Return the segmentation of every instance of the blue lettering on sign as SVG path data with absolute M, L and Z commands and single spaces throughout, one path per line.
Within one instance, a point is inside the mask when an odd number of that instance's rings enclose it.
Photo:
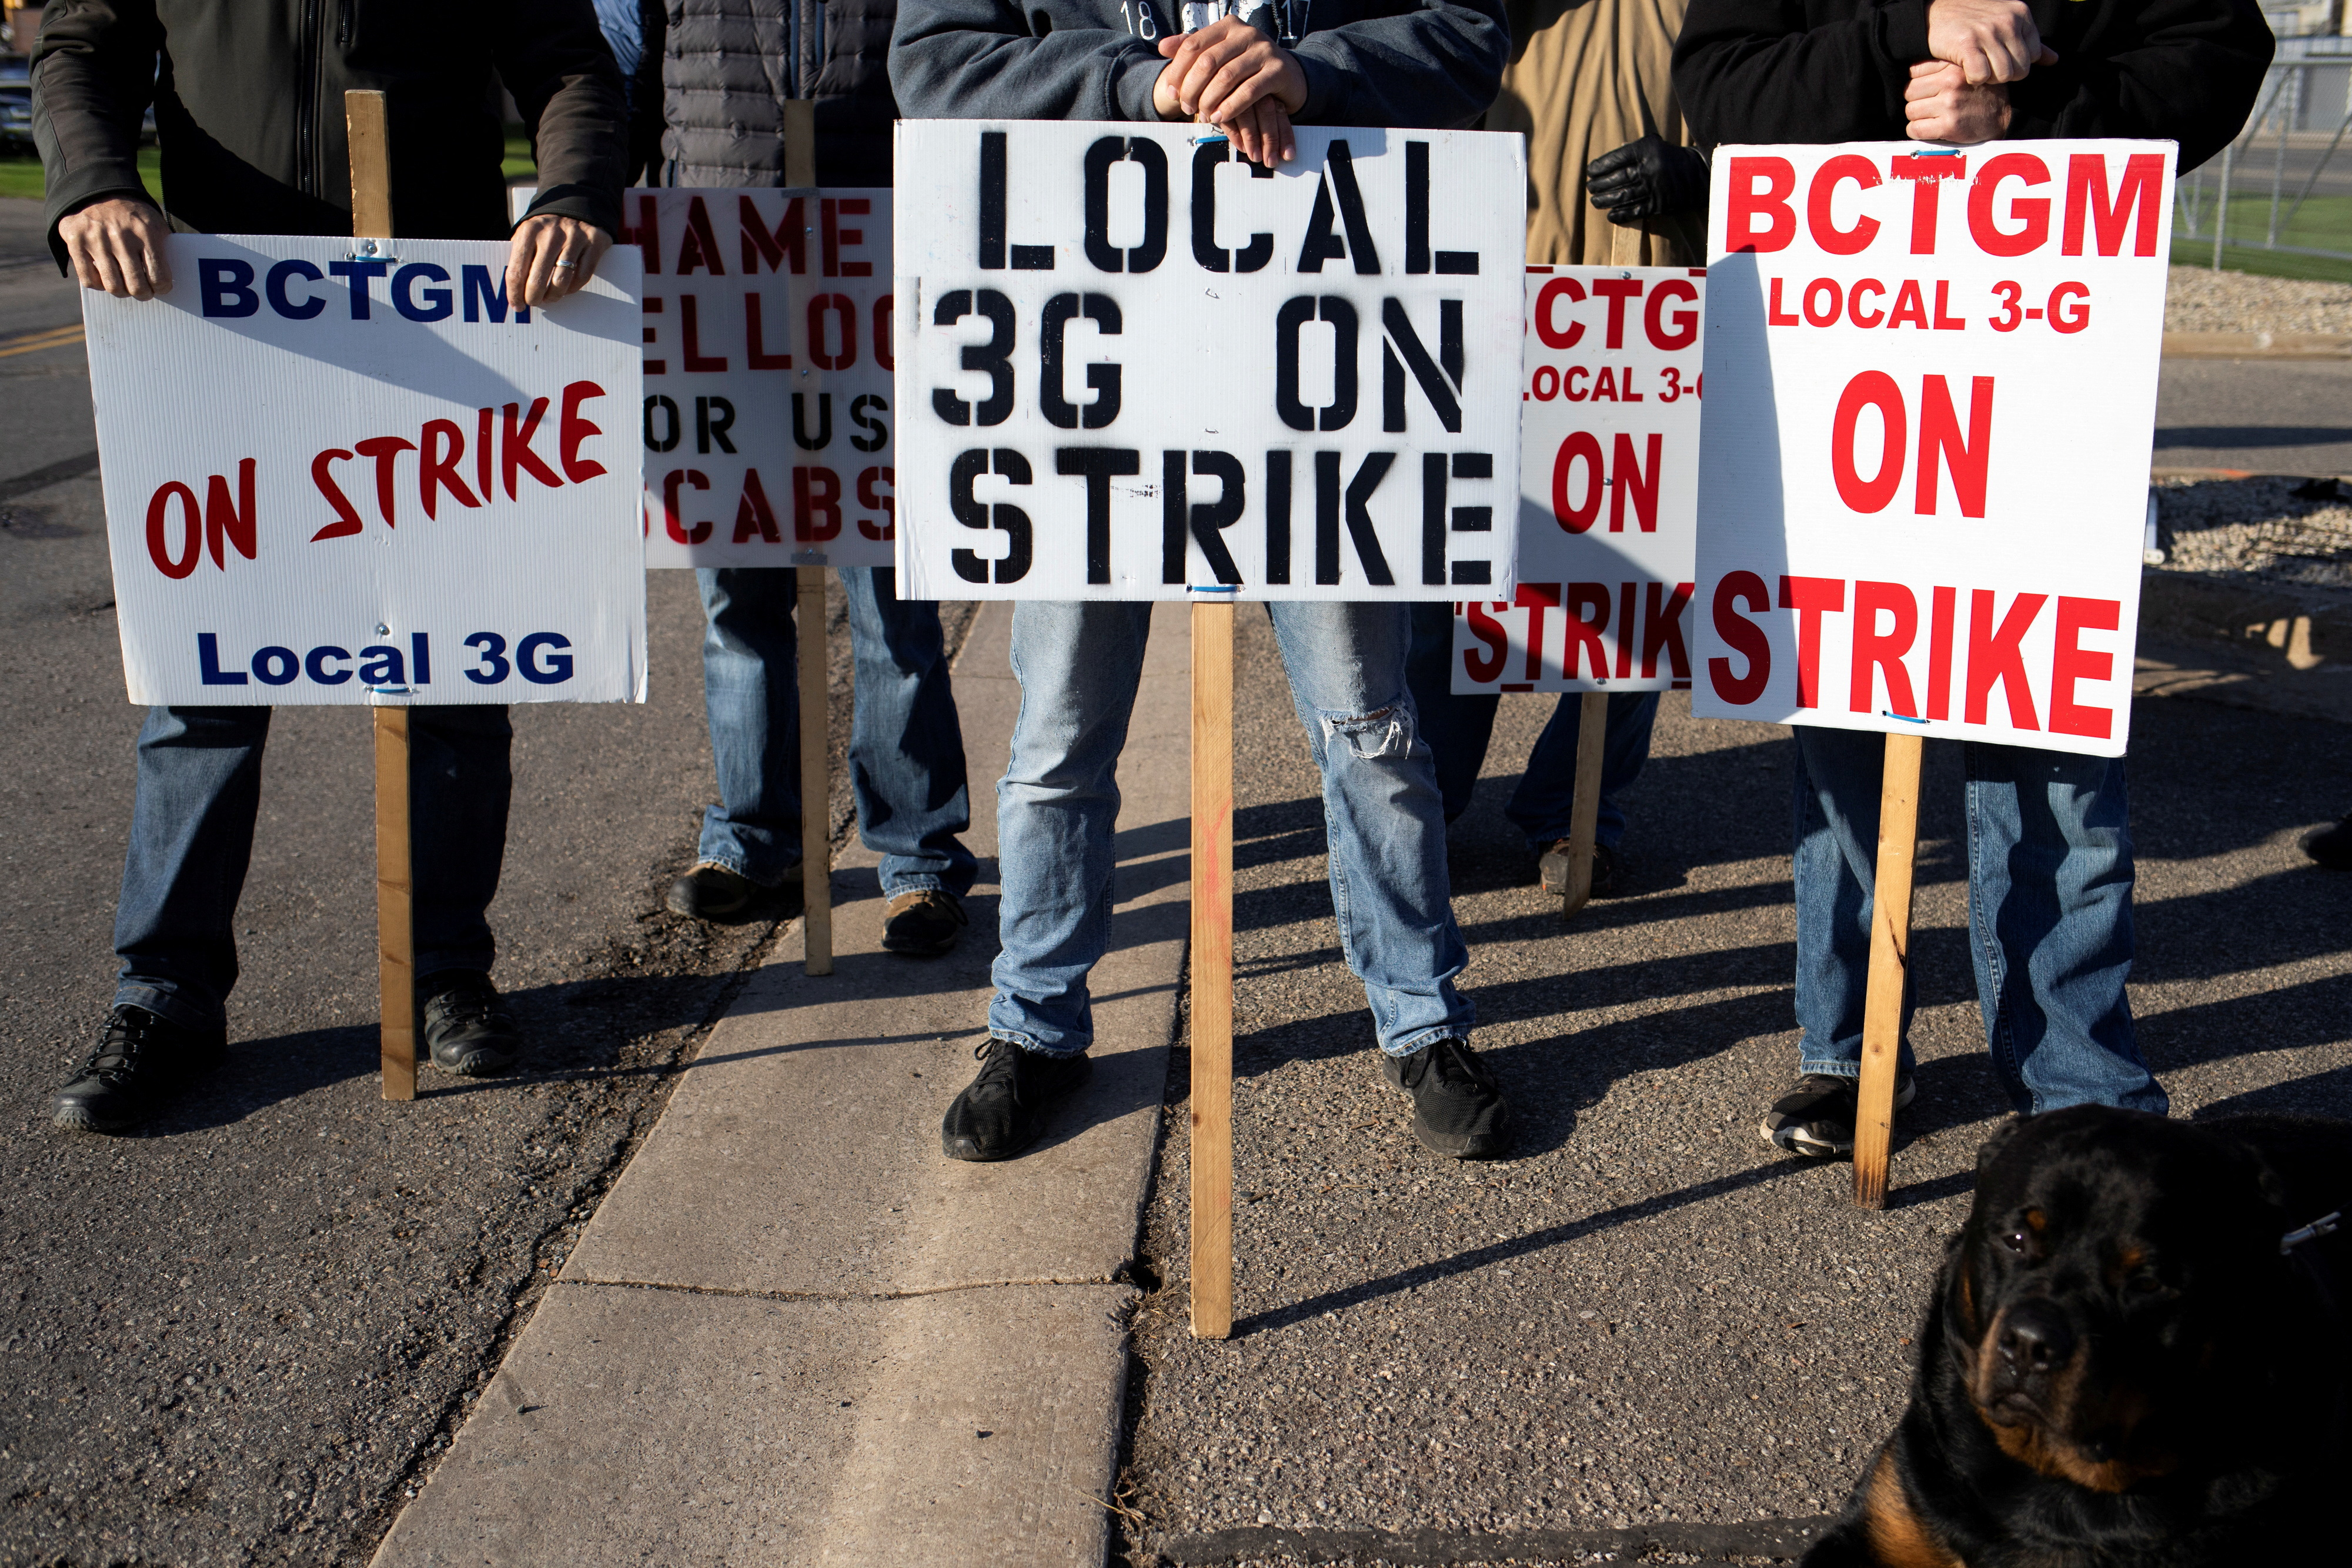
M 287 645 L 263 645 L 251 655 L 246 670 L 223 668 L 219 635 L 206 631 L 195 635 L 200 677 L 203 685 L 240 686 L 254 681 L 271 686 L 286 686 L 303 679 L 318 686 L 340 686 L 355 682 L 363 688 L 397 690 L 426 685 L 432 677 L 428 633 L 411 632 L 408 651 L 388 643 L 369 644 L 354 653 L 341 645 L 320 644 L 301 654 Z M 474 684 L 496 686 L 516 674 L 535 685 L 557 685 L 570 681 L 575 674 L 574 644 L 568 635 L 552 632 L 530 632 L 512 643 L 502 634 L 482 631 L 462 640 L 478 662 L 463 673 Z
M 328 303 L 325 295 L 304 286 L 324 283 L 329 274 L 348 283 L 349 319 L 374 320 L 373 280 L 387 279 L 386 298 L 402 319 L 421 323 L 442 322 L 460 314 L 465 322 L 530 323 L 530 308 L 509 302 L 504 268 L 465 263 L 454 288 L 447 269 L 429 261 L 398 265 L 383 259 L 361 258 L 330 261 L 324 273 L 311 261 L 293 257 L 271 264 L 257 287 L 254 264 L 245 258 L 211 256 L 197 260 L 202 315 L 207 318 L 237 319 L 257 316 L 266 301 L 271 313 L 286 320 L 309 320 L 322 315 Z
M 217 639 L 215 633 L 205 632 L 197 636 L 202 683 L 207 685 L 243 685 L 248 683 L 248 676 L 244 672 L 223 672 L 219 666 Z
M 538 658 L 542 649 L 568 649 L 571 645 L 568 638 L 555 632 L 537 632 L 525 637 L 517 647 L 516 664 L 527 680 L 539 685 L 559 684 L 570 678 L 572 672 L 572 659 L 568 653 L 548 653 L 543 665 Z

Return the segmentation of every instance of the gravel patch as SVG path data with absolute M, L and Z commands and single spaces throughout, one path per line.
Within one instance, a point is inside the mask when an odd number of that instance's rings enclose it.
M 2170 267 L 2165 321 L 2167 331 L 2184 332 L 2352 334 L 2352 284 L 2260 277 L 2237 272 L 2177 266 Z
M 2161 569 L 2169 571 L 2242 574 L 2301 585 L 2352 588 L 2352 488 L 2339 481 L 2263 477 L 2231 481 L 2167 482 L 2156 486 L 2159 537 L 2166 555 Z

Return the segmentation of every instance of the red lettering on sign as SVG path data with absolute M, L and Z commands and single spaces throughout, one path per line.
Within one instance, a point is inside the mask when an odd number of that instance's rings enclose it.
M 1738 606 L 1743 603 L 1758 612 L 1769 612 L 1772 605 L 1764 580 L 1753 571 L 1734 570 L 1720 579 L 1713 596 L 1712 619 L 1717 636 L 1747 661 L 1746 673 L 1734 677 L 1728 660 L 1719 656 L 1708 660 L 1708 677 L 1717 696 L 1735 706 L 1754 704 L 1768 685 L 1771 668 L 1771 642 L 1762 627 L 1740 613 Z
M 2112 677 L 2113 655 L 2106 652 L 2081 649 L 2078 635 L 2083 630 L 2116 631 L 2119 625 L 2120 605 L 2118 601 L 2060 596 L 2054 627 L 2049 729 L 2053 732 L 2105 739 L 2111 736 L 2113 715 L 2111 708 L 2079 705 L 2073 700 L 2077 681 L 2106 682 Z
M 337 520 L 325 526 L 311 537 L 312 542 L 362 534 L 363 525 L 355 509 L 332 476 L 331 463 L 354 458 L 352 451 L 331 448 L 318 453 L 311 461 L 310 473 L 315 486 L 337 512 Z
M 1843 392 L 1833 420 L 1831 456 L 1833 478 L 1842 499 L 1850 509 L 1864 514 L 1875 514 L 1887 505 L 1901 484 L 1907 435 L 1907 417 L 1899 389 L 1888 374 L 1873 371 L 1854 376 Z M 1854 463 L 1853 446 L 1859 415 L 1866 406 L 1878 409 L 1882 423 L 1882 452 L 1876 472 L 1868 481 L 1861 477 Z
M 1864 293 L 1882 298 L 1886 294 L 1884 284 L 1874 278 L 1864 278 L 1854 283 L 1848 294 L 1848 319 L 1855 325 L 1865 329 L 1877 327 L 1887 318 L 1885 308 L 1874 309 L 1865 317 L 1863 308 Z
M 193 573 L 200 560 L 203 549 L 203 522 L 195 493 L 184 483 L 171 480 L 154 491 L 146 512 L 146 540 L 152 562 L 168 580 L 182 580 Z M 175 498 L 181 503 L 184 549 L 174 553 L 168 546 L 169 505 Z
M 788 351 L 771 354 L 764 350 L 761 295 L 755 291 L 746 293 L 744 299 L 746 325 L 747 360 L 750 370 L 787 370 L 793 368 L 793 359 Z
M 388 527 L 396 527 L 395 500 L 396 459 L 400 453 L 415 449 L 415 444 L 400 437 L 380 436 L 354 442 L 356 455 L 373 460 L 376 496 L 380 513 Z
M 1956 614 L 1956 589 L 1947 586 L 1935 586 L 1931 593 L 1931 624 L 1929 648 L 1928 693 L 1926 718 L 1940 722 L 1948 716 L 1951 685 L 1952 656 Z
M 1901 662 L 1915 641 L 1917 628 L 1917 606 L 1910 589 L 1897 583 L 1857 580 L 1854 586 L 1850 701 L 1851 711 L 1863 714 L 1873 713 L 1876 678 L 1883 672 L 1892 713 L 1904 717 L 1919 717 L 1906 666 Z M 1881 612 L 1893 616 L 1892 623 L 1884 632 L 1878 628 Z
M 665 526 L 670 538 L 681 545 L 700 544 L 710 537 L 714 525 L 708 519 L 696 521 L 689 530 L 680 518 L 679 492 L 682 483 L 698 490 L 708 490 L 709 483 L 705 474 L 692 470 L 672 470 L 665 476 L 662 488 Z
M 1956 494 L 1964 517 L 1981 518 L 1985 514 L 1994 380 L 1988 376 L 1972 377 L 1969 432 L 1963 440 L 1945 376 L 1930 375 L 1924 380 L 1915 505 L 1917 515 L 1934 516 L 1937 508 L 1938 468 L 1948 464 Z
M 871 519 L 861 517 L 858 522 L 859 530 L 867 539 L 888 540 L 895 538 L 895 469 L 889 466 L 867 467 L 860 474 L 857 484 L 857 496 L 862 506 L 882 511 L 886 519 L 877 527 Z M 878 493 L 877 485 L 891 487 L 891 493 Z
M 724 355 L 705 355 L 700 352 L 698 339 L 698 300 L 692 293 L 679 296 L 684 370 L 688 372 L 726 372 L 729 360 Z
M 1598 516 L 1605 486 L 1602 453 L 1597 437 L 1589 432 L 1576 431 L 1566 436 L 1556 454 L 1552 479 L 1552 503 L 1555 518 L 1570 534 L 1580 534 L 1590 528 Z M 1580 459 L 1588 465 L 1584 497 L 1580 502 L 1570 504 L 1570 476 L 1572 465 Z
M 1567 584 L 1566 627 L 1563 648 L 1563 678 L 1574 680 L 1589 660 L 1591 677 L 1606 680 L 1610 670 L 1601 634 L 1610 623 L 1611 598 L 1608 585 L 1595 582 L 1573 582 Z
M 782 543 L 781 533 L 772 509 L 756 468 L 747 468 L 733 529 L 732 543 L 743 544 L 756 538 L 772 544 Z
M 1781 290 L 1783 279 L 1775 276 L 1769 281 L 1768 306 L 1768 326 L 1793 326 L 1799 324 L 1800 319 L 1796 314 L 1785 310 L 1782 306 Z
M 2105 157 L 2093 152 L 2070 155 L 2062 255 L 2082 256 L 2086 216 L 2095 233 L 2099 255 L 2113 256 L 2120 251 L 2126 225 L 2136 217 L 2133 254 L 2139 256 L 2154 256 L 2163 180 L 2163 157 L 2158 153 L 2127 154 L 2120 185 L 2110 201 Z
M 1949 154 L 1914 154 L 1891 158 L 1889 168 L 1894 177 L 1915 182 L 1910 250 L 1914 255 L 1932 255 L 1936 249 L 1941 182 L 1964 178 L 1967 165 L 1965 157 Z
M 1482 601 L 1469 601 L 1464 608 L 1471 634 L 1487 650 L 1484 654 L 1472 648 L 1462 651 L 1465 672 L 1475 683 L 1490 684 L 1499 680 L 1507 658 L 1507 631 L 1493 616 L 1492 611 L 1507 609 L 1510 606 L 1496 601 L 1491 607 Z
M 795 466 L 793 472 L 794 504 L 794 539 L 804 542 L 823 542 L 839 536 L 842 528 L 841 483 L 833 470 L 823 466 Z
M 217 569 L 226 570 L 225 542 L 247 559 L 257 559 L 257 516 L 255 498 L 256 459 L 247 458 L 238 464 L 237 497 L 233 505 L 226 477 L 216 475 L 209 476 L 205 517 L 206 547 Z
M 1644 310 L 1644 330 L 1653 348 L 1664 351 L 1675 351 L 1688 347 L 1697 340 L 1699 313 L 1695 307 L 1697 296 L 1695 287 L 1683 279 L 1666 279 L 1650 290 Z M 1673 311 L 1671 330 L 1662 324 L 1666 306 L 1678 301 L 1689 307 Z
M 1850 180 L 1862 189 L 1874 188 L 1883 183 L 1870 159 L 1858 154 L 1843 154 L 1829 158 L 1817 169 L 1808 191 L 1807 213 L 1809 228 L 1815 244 L 1828 254 L 1845 256 L 1858 254 L 1870 246 L 1881 226 L 1877 221 L 1866 216 L 1859 217 L 1852 229 L 1841 230 L 1834 226 L 1833 202 L 1837 184 Z
M 712 232 L 704 199 L 699 195 L 690 198 L 676 273 L 682 277 L 693 271 L 698 265 L 716 276 L 725 273 L 718 245 Z
M 510 500 L 517 497 L 518 472 L 527 472 L 548 487 L 560 487 L 562 481 L 531 449 L 530 443 L 550 404 L 550 400 L 543 398 L 534 400 L 519 425 L 520 404 L 511 402 L 503 405 L 500 464 L 504 487 Z
M 1728 252 L 1772 252 L 1786 248 L 1796 234 L 1796 215 L 1789 201 L 1796 186 L 1796 174 L 1789 159 L 1770 156 L 1734 156 L 1726 183 L 1728 200 L 1725 246 Z M 1761 229 L 1756 223 L 1759 217 L 1764 220 Z
M 438 492 L 445 487 L 467 507 L 478 507 L 483 504 L 459 475 L 457 467 L 466 450 L 465 435 L 459 426 L 447 419 L 434 419 L 424 423 L 420 435 L 419 490 L 422 507 L 428 518 L 437 518 Z
M 1924 299 L 1916 280 L 1906 279 L 1900 287 L 1886 323 L 1890 329 L 1907 324 L 1925 329 L 1928 329 Z
M 1535 326 L 1539 340 L 1549 348 L 1560 350 L 1573 348 L 1583 335 L 1586 326 L 1580 321 L 1572 319 L 1564 332 L 1554 325 L 1557 300 L 1563 296 L 1577 303 L 1587 298 L 1581 284 L 1574 278 L 1557 277 L 1546 284 L 1538 293 L 1535 312 Z
M 2012 727 L 2035 730 L 2040 727 L 2021 655 L 2021 641 L 2048 596 L 2020 593 L 1996 630 L 1993 620 L 1996 594 L 1990 590 L 1976 590 L 1972 593 L 1963 718 L 1969 724 L 1986 724 L 1990 693 L 1996 683 L 2004 684 Z
M 782 271 L 789 257 L 789 271 L 795 276 L 805 273 L 805 198 L 794 197 L 789 200 L 772 235 L 766 229 L 751 196 L 745 194 L 739 196 L 741 271 L 748 276 L 755 274 L 763 260 L 771 271 Z
M 873 276 L 871 261 L 843 261 L 839 253 L 844 246 L 861 246 L 864 243 L 863 229 L 840 226 L 839 217 L 866 215 L 871 210 L 869 198 L 821 198 L 821 226 L 824 277 L 863 277 Z
M 2010 214 L 2020 225 L 2012 231 L 2000 227 L 1994 207 L 2002 181 L 2015 179 L 2029 186 L 2049 183 L 2048 167 L 2033 154 L 2015 152 L 1998 155 L 1986 160 L 1970 187 L 1968 202 L 1968 220 L 1972 239 L 1988 255 L 2008 257 L 2026 255 L 2047 243 L 2051 201 L 2046 197 L 2016 197 L 2011 204 Z
M 1544 643 L 1543 626 L 1546 609 L 1558 607 L 1560 601 L 1561 585 L 1522 583 L 1517 587 L 1514 601 L 1517 606 L 1530 610 L 1525 676 L 1529 683 L 1539 679 L 1541 651 Z
M 586 439 L 602 434 L 601 428 L 580 415 L 580 407 L 586 400 L 606 396 L 604 389 L 595 382 L 583 380 L 569 383 L 562 389 L 559 425 L 559 461 L 565 477 L 572 483 L 583 483 L 606 473 L 605 465 L 580 455 L 580 448 Z
M 1605 348 L 1618 350 L 1623 348 L 1625 306 L 1627 301 L 1640 297 L 1643 285 L 1639 278 L 1598 279 L 1591 285 L 1593 296 L 1609 299 Z
M 1818 672 L 1822 615 L 1843 612 L 1845 603 L 1844 580 L 1784 575 L 1780 578 L 1780 609 L 1795 609 L 1799 613 L 1797 706 L 1808 708 L 1818 706 Z
M 1667 653 L 1671 677 L 1685 682 L 1690 676 L 1689 660 L 1682 632 L 1682 617 L 1695 591 L 1695 583 L 1675 583 L 1669 598 L 1664 591 L 1664 585 L 1654 581 L 1648 583 L 1643 622 L 1641 676 L 1645 680 L 1654 678 L 1661 652 Z
M 1623 532 L 1625 509 L 1630 497 L 1640 532 L 1654 533 L 1656 528 L 1657 497 L 1662 458 L 1663 434 L 1650 434 L 1647 437 L 1647 472 L 1636 455 L 1632 435 L 1622 432 L 1614 434 L 1610 490 L 1610 532 Z
M 846 295 L 835 293 L 814 296 L 807 306 L 808 350 L 814 365 L 824 370 L 846 370 L 855 364 L 857 357 L 857 324 L 855 306 Z M 828 352 L 826 318 L 830 315 L 837 318 L 841 346 L 837 352 Z

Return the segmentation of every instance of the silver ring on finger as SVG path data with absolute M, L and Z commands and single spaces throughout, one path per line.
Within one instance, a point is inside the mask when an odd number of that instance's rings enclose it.
M 551 264 L 554 269 L 563 269 L 577 268 L 577 262 L 571 259 L 563 259 Z

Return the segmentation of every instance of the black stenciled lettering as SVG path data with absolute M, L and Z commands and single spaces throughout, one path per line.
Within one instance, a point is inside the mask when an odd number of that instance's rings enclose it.
M 1291 453 L 1276 449 L 1267 453 L 1265 574 L 1268 584 L 1286 585 L 1291 581 Z
M 1218 479 L 1222 493 L 1213 503 L 1194 503 L 1189 509 L 1190 533 L 1199 545 L 1218 584 L 1238 585 L 1244 580 L 1221 533 L 1239 520 L 1245 507 L 1246 482 L 1243 465 L 1237 457 L 1225 452 L 1195 450 L 1191 455 L 1191 470 L 1194 476 Z M 1171 465 L 1179 455 L 1171 453 Z
M 831 392 L 819 392 L 816 396 L 818 413 L 818 429 L 813 440 L 807 433 L 804 413 L 805 393 L 794 392 L 792 397 L 793 436 L 797 446 L 803 450 L 813 451 L 821 450 L 829 444 L 832 435 Z
M 1297 268 L 1300 273 L 1320 273 L 1324 260 L 1347 257 L 1359 275 L 1377 275 L 1381 269 L 1353 170 L 1349 144 L 1343 139 L 1331 142 Z M 1344 246 L 1335 231 L 1335 221 L 1347 231 Z
M 992 465 L 992 472 L 1016 485 L 1031 485 L 1034 474 L 1026 458 L 1015 449 L 969 449 L 958 455 L 950 465 L 950 510 L 960 523 L 971 529 L 993 528 L 1007 534 L 1011 546 L 1007 555 L 994 563 L 993 580 L 1000 584 L 1016 582 L 1025 576 L 1033 561 L 1033 525 L 1025 511 L 1007 503 L 982 504 L 972 494 L 977 478 Z M 990 564 L 971 549 L 958 549 L 950 551 L 950 565 L 961 580 L 976 583 L 991 581 Z
M 1304 404 L 1300 397 L 1300 334 L 1307 321 L 1318 319 L 1335 328 L 1333 402 L 1319 412 L 1319 427 L 1326 431 L 1344 429 L 1355 416 L 1358 398 L 1357 355 L 1360 319 L 1352 303 L 1341 296 L 1299 296 L 1286 301 L 1277 312 L 1276 407 L 1279 415 L 1293 430 L 1313 430 L 1318 423 L 1318 415 Z
M 1440 300 L 1440 347 L 1437 360 L 1433 361 L 1399 298 L 1388 298 L 1382 301 L 1383 350 L 1383 430 L 1392 433 L 1406 430 L 1404 372 L 1407 366 L 1446 432 L 1458 434 L 1463 423 L 1458 393 L 1465 365 L 1463 302 L 1455 299 Z
M 993 329 L 989 342 L 963 346 L 960 364 L 965 371 L 987 371 L 992 380 L 992 395 L 974 408 L 946 387 L 933 390 L 934 410 L 950 424 L 963 425 L 974 423 L 985 426 L 1002 423 L 1010 416 L 1013 404 L 1013 374 L 1009 360 L 1016 342 L 1016 324 L 1013 308 L 1005 295 L 992 289 L 955 290 L 940 296 L 932 318 L 935 326 L 951 326 L 969 315 L 977 313 L 990 319 Z
M 1430 452 L 1423 455 L 1423 584 L 1438 585 L 1445 583 L 1448 459 L 1444 453 Z
M 1493 455 L 1488 453 L 1464 452 L 1453 455 L 1451 461 L 1452 478 L 1459 480 L 1492 480 L 1494 465 Z M 1452 508 L 1450 530 L 1459 532 L 1489 532 L 1492 528 L 1492 506 L 1459 506 Z M 1466 580 L 1457 575 L 1456 580 Z
M 730 401 L 722 396 L 696 397 L 697 453 L 709 454 L 714 442 L 720 451 L 731 455 L 738 451 L 728 435 L 736 416 L 736 412 Z
M 1155 141 L 1143 138 L 1103 137 L 1092 143 L 1084 157 L 1084 250 L 1090 263 L 1104 272 L 1146 273 L 1159 267 L 1166 253 L 1169 196 L 1169 179 L 1165 151 Z M 1140 166 L 1145 175 L 1144 235 L 1140 245 L 1122 252 L 1108 243 L 1108 172 L 1112 164 L 1130 159 Z
M 1111 481 L 1114 477 L 1139 475 L 1139 450 L 1099 447 L 1058 448 L 1055 453 L 1055 468 L 1060 475 L 1083 476 L 1087 483 L 1087 580 L 1089 584 L 1108 584 L 1111 580 L 1110 549 L 1111 538 Z
M 1093 322 L 1103 335 L 1118 335 L 1123 331 L 1122 317 L 1116 301 L 1107 295 L 1066 293 L 1050 298 L 1041 315 L 1039 399 L 1042 412 L 1057 427 L 1097 429 L 1108 426 L 1118 418 L 1121 399 L 1121 368 L 1117 362 L 1098 361 L 1087 366 L 1087 384 L 1097 395 L 1083 408 L 1066 401 L 1065 373 L 1065 339 L 1069 321 L 1081 316 Z
M 1431 267 L 1428 231 L 1429 185 L 1429 143 L 1408 141 L 1405 146 L 1406 216 L 1405 221 L 1405 272 L 1409 275 L 1427 274 Z
M 1004 268 L 1007 218 L 1007 137 L 1004 131 L 986 131 L 982 134 L 979 176 L 979 267 L 983 270 L 999 270 Z
M 890 440 L 887 424 L 879 415 L 887 413 L 889 405 L 887 399 L 877 394 L 866 393 L 853 399 L 849 406 L 849 417 L 863 434 L 850 437 L 852 446 L 862 454 L 880 451 Z
M 1196 262 L 1207 271 L 1222 273 L 1233 270 L 1246 273 L 1262 269 L 1271 260 L 1274 235 L 1265 232 L 1255 233 L 1237 256 L 1217 245 L 1215 237 L 1216 217 L 1215 174 L 1232 154 L 1228 143 L 1207 143 L 1197 148 L 1193 157 L 1191 209 L 1192 247 Z M 1244 159 L 1252 178 L 1272 179 L 1273 170 Z
M 675 401 L 666 395 L 656 394 L 646 397 L 644 408 L 644 438 L 647 449 L 659 453 L 667 453 L 677 447 L 683 433 L 683 424 L 678 407 Z M 657 412 L 662 414 L 667 427 L 667 436 L 656 437 L 655 419 Z

